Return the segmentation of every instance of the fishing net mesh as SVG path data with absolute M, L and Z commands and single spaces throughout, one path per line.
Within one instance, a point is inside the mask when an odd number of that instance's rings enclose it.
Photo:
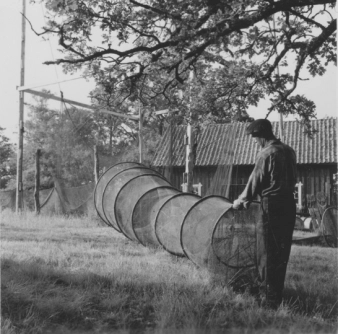
M 109 225 L 109 223 L 105 217 L 103 210 L 102 202 L 103 200 L 104 191 L 108 183 L 115 175 L 129 167 L 135 167 L 140 165 L 138 163 L 130 162 L 126 162 L 124 163 L 119 163 L 109 168 L 102 174 L 101 175 L 96 185 L 94 192 L 94 204 L 96 208 L 97 212 L 99 216 L 105 223 Z
M 53 178 L 54 187 L 50 188 L 40 189 L 39 191 L 40 213 L 45 214 L 94 214 L 95 212 L 93 201 L 93 191 L 95 187 L 94 176 L 94 157 L 93 152 L 84 157 L 84 170 L 80 171 L 81 175 L 86 175 L 86 177 L 79 179 L 76 185 L 67 181 L 67 171 L 61 166 L 67 163 L 67 155 L 62 155 L 63 151 L 60 147 L 59 152 L 60 154 L 56 155 L 54 163 L 56 169 Z M 16 189 L 12 190 L 4 190 L 0 191 L 0 210 L 9 209 L 15 212 L 16 204 Z M 34 192 L 33 188 L 23 190 L 23 210 L 35 210 Z M 98 162 L 101 173 L 105 170 L 108 170 L 118 159 L 107 156 L 99 155 Z
M 15 207 L 15 202 L 16 194 L 15 190 L 8 190 L 6 191 L 1 191 L 0 194 L 0 210 L 8 209 L 12 209 L 12 211 Z
M 123 186 L 127 184 L 130 180 L 137 176 L 147 174 L 152 174 L 157 175 L 156 171 L 151 170 L 144 166 L 134 167 L 128 168 L 118 173 L 113 177 L 109 181 L 103 191 L 102 202 L 103 214 L 108 225 L 120 232 L 122 232 L 117 222 L 115 208 L 115 204 L 118 195 Z
M 170 199 L 175 195 L 179 193 L 177 189 L 170 187 L 165 186 L 163 187 L 159 187 L 152 189 L 144 194 L 142 197 L 140 197 L 133 210 L 131 221 L 132 227 L 134 234 L 140 243 L 146 245 L 159 246 L 160 243 L 155 232 L 155 227 L 156 219 L 158 212 L 160 208 L 166 201 Z
M 330 207 L 325 210 L 325 211 L 323 215 L 322 224 L 322 231 L 324 238 L 326 242 L 329 247 L 338 247 L 338 238 L 337 234 L 338 226 L 338 209 L 335 207 Z
M 319 209 L 317 203 L 316 198 L 314 194 L 307 194 L 306 196 L 307 200 L 307 204 L 309 213 L 312 219 L 313 227 L 315 231 L 319 231 L 320 226 L 322 217 Z
M 212 269 L 217 262 L 217 257 L 213 258 L 214 254 L 211 247 L 212 241 L 212 233 L 216 222 L 226 211 L 231 209 L 231 202 L 221 197 L 212 196 L 204 198 L 191 207 L 184 219 L 181 229 L 181 244 L 186 256 L 196 264 L 202 266 L 206 266 Z
M 43 214 L 66 214 L 87 215 L 91 215 L 96 211 L 94 210 L 93 197 L 94 183 L 91 183 L 77 187 L 66 187 L 62 186 L 58 180 L 55 180 L 55 187 L 51 190 L 49 190 L 49 193 L 46 198 L 42 203 L 39 211 Z
M 128 238 L 144 245 L 157 247 L 161 245 L 170 253 L 180 256 L 186 256 L 198 266 L 205 267 L 215 275 L 221 275 L 226 282 L 238 282 L 239 278 L 247 284 L 254 274 L 256 248 L 256 234 L 255 225 L 259 217 L 259 203 L 254 203 L 249 210 L 241 212 L 233 212 L 231 201 L 222 196 L 213 195 L 202 198 L 193 194 L 183 193 L 171 186 L 167 180 L 156 172 L 150 173 L 151 169 L 142 166 L 132 167 L 127 164 L 116 168 L 121 170 L 115 175 L 109 170 L 105 173 L 112 173 L 106 188 L 97 186 L 96 190 L 106 192 L 106 194 L 101 195 L 103 211 L 111 212 L 115 217 L 117 227 Z M 101 180 L 108 180 L 101 176 Z M 106 195 L 108 200 L 104 200 Z M 107 192 L 108 185 L 110 190 Z
M 227 125 L 227 133 L 223 133 L 223 141 L 221 145 L 221 150 L 217 164 L 217 168 L 210 185 L 206 192 L 205 196 L 212 195 L 220 195 L 229 198 L 230 196 L 230 190 L 232 182 L 232 178 L 234 169 L 234 152 L 236 141 L 236 126 L 231 124 Z M 200 149 L 207 149 L 205 146 Z
M 116 220 L 120 229 L 124 235 L 131 239 L 134 237 L 134 233 L 132 221 L 132 217 L 135 206 L 140 198 L 147 192 L 152 189 L 157 188 L 163 186 L 170 186 L 169 182 L 162 177 L 157 175 L 145 174 L 136 177 L 132 179 L 123 186 L 117 195 L 114 207 L 116 215 Z M 151 224 L 150 220 L 147 224 Z M 150 218 L 148 215 L 148 219 Z M 140 234 L 137 236 L 141 236 Z
M 261 220 L 260 203 L 252 203 L 249 210 L 236 211 L 232 210 L 227 211 L 216 224 L 213 232 L 212 241 L 212 246 L 215 254 L 221 262 L 230 267 L 239 269 L 244 268 L 255 266 L 256 254 L 257 234 L 256 227 Z
M 155 231 L 158 240 L 163 247 L 169 252 L 174 255 L 181 256 L 185 256 L 180 242 L 180 238 L 181 226 L 185 216 L 189 210 L 195 203 L 201 199 L 201 197 L 193 194 L 185 193 L 181 193 L 172 197 L 168 200 L 160 207 L 156 218 L 155 225 Z

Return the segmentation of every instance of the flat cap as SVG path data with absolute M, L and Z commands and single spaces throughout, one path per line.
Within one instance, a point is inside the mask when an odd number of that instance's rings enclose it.
M 272 126 L 269 120 L 265 119 L 258 119 L 254 121 L 246 128 L 246 134 L 250 135 L 250 134 L 254 137 L 258 137 L 262 136 L 263 137 L 268 136 L 273 134 L 272 130 Z

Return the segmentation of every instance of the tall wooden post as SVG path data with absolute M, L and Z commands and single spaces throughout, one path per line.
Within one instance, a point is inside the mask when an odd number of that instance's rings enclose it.
M 37 149 L 35 157 L 35 190 L 34 194 L 35 206 L 35 210 L 36 214 L 39 214 L 40 212 L 39 190 L 40 188 L 40 160 L 41 150 L 39 149 Z
M 23 184 L 22 180 L 23 160 L 23 144 L 24 122 L 24 92 L 20 90 L 19 95 L 19 124 L 18 135 L 17 158 L 17 168 L 16 191 L 16 212 L 19 213 L 23 208 Z M 26 5 L 25 0 L 22 0 L 22 27 L 21 50 L 21 63 L 20 82 L 20 86 L 24 86 L 25 72 L 25 38 L 26 22 L 25 18 L 26 12 Z
M 173 123 L 172 116 L 170 113 L 169 117 L 170 121 L 169 128 L 169 160 L 168 158 L 169 166 L 168 170 L 169 176 L 169 180 L 172 184 L 173 182 Z
M 193 149 L 194 141 L 194 135 L 191 124 L 192 122 L 192 114 L 191 110 L 192 96 L 191 88 L 194 76 L 192 71 L 190 71 L 189 76 L 189 88 L 188 107 L 189 111 L 187 128 L 186 141 L 186 168 L 185 172 L 186 174 L 186 178 L 187 192 L 192 193 L 193 191 L 193 175 L 194 163 L 194 159 L 193 155 L 194 155 Z
M 140 102 L 139 109 L 139 162 L 142 163 L 143 163 L 143 140 L 142 136 L 143 128 L 143 112 L 141 107 L 141 103 Z
M 284 141 L 284 137 L 283 124 L 283 115 L 280 111 L 279 116 L 279 139 L 282 141 Z M 278 72 L 279 75 L 279 70 L 277 66 Z
M 297 188 L 297 192 L 298 198 L 297 205 L 299 210 L 302 210 L 303 196 L 302 191 L 302 187 L 303 185 L 301 181 L 300 181 L 295 185 Z
M 94 145 L 94 176 L 95 184 L 97 184 L 99 177 L 99 163 L 97 147 L 98 146 Z
M 187 126 L 186 143 L 186 155 L 185 172 L 186 178 L 185 182 L 187 187 L 187 192 L 192 193 L 193 191 L 193 170 L 194 166 L 193 147 L 194 140 L 192 128 L 190 123 L 189 122 Z
M 279 116 L 279 138 L 282 142 L 284 140 L 283 123 L 283 115 L 280 111 Z M 276 41 L 277 41 L 276 32 L 275 17 L 273 14 L 273 20 L 274 36 Z M 279 67 L 279 65 L 277 65 L 277 71 L 278 77 L 280 76 Z M 276 55 L 277 53 L 277 47 L 276 49 Z

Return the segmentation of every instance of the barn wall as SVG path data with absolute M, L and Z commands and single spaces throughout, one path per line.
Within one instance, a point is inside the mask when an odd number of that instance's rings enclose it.
M 337 173 L 337 165 L 335 164 L 317 165 L 314 164 L 310 165 L 297 165 L 297 182 L 301 181 L 303 185 L 303 203 L 305 207 L 307 204 L 306 195 L 315 195 L 319 192 L 323 192 L 329 196 L 329 202 L 333 203 L 333 174 Z M 234 166 L 232 176 L 232 184 L 230 190 L 230 200 L 234 200 L 243 190 L 253 169 L 253 166 L 249 166 Z M 205 196 L 208 189 L 216 172 L 217 168 L 213 166 L 207 167 L 201 167 L 197 166 L 194 170 L 194 184 L 201 183 L 202 185 L 202 196 Z M 181 190 L 181 185 L 183 182 L 184 167 L 174 167 L 172 175 L 172 185 Z
M 325 193 L 328 197 L 329 203 L 333 205 L 333 174 L 337 173 L 337 164 L 323 164 L 319 165 L 315 164 L 307 165 L 297 165 L 297 182 L 301 181 L 303 185 L 302 189 L 303 191 L 303 205 L 307 207 L 306 195 L 312 195 L 316 196 L 320 192 Z M 253 169 L 253 166 L 238 166 L 237 170 L 237 176 L 233 174 L 233 185 L 237 184 L 238 189 L 242 187 L 244 190 L 244 187 L 249 178 L 250 174 Z
M 197 166 L 194 168 L 193 179 L 193 183 L 195 184 L 202 183 L 202 196 L 205 196 L 211 184 L 217 170 L 217 166 Z M 236 169 L 236 165 L 233 169 L 232 185 L 230 192 L 232 194 L 239 194 L 243 189 L 254 166 L 248 166 L 237 168 Z M 173 186 L 181 190 L 181 186 L 183 182 L 183 174 L 186 168 L 182 167 L 173 167 L 171 176 L 170 178 L 170 174 L 166 169 L 162 172 L 167 179 L 170 180 Z
M 206 193 L 216 172 L 217 168 L 213 166 L 209 167 L 201 167 L 197 166 L 194 170 L 193 177 L 193 183 L 195 184 L 202 183 L 202 196 L 205 196 Z M 182 190 L 181 186 L 183 183 L 183 174 L 185 171 L 185 167 L 172 167 L 172 173 L 166 168 L 159 170 L 171 183 L 176 188 Z
M 303 194 L 305 194 L 303 202 L 306 206 L 307 204 L 306 195 L 312 195 L 316 196 L 319 192 L 325 193 L 328 197 L 330 205 L 333 201 L 333 174 L 337 173 L 337 165 L 333 164 L 334 165 L 299 165 L 297 169 L 297 180 L 302 182 L 303 186 Z

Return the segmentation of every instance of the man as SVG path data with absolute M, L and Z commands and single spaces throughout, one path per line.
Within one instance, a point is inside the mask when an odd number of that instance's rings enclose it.
M 296 155 L 292 148 L 284 144 L 273 135 L 271 123 L 265 119 L 258 119 L 250 124 L 246 130 L 247 134 L 255 138 L 258 145 L 262 148 L 257 156 L 254 169 L 244 190 L 238 199 L 234 201 L 233 208 L 238 210 L 249 207 L 250 203 L 259 195 L 261 200 L 262 220 L 257 225 L 257 268 L 259 273 L 260 297 L 266 302 L 266 306 L 276 308 L 281 304 L 287 265 L 290 253 L 296 213 L 296 206 L 293 193 L 296 182 Z

